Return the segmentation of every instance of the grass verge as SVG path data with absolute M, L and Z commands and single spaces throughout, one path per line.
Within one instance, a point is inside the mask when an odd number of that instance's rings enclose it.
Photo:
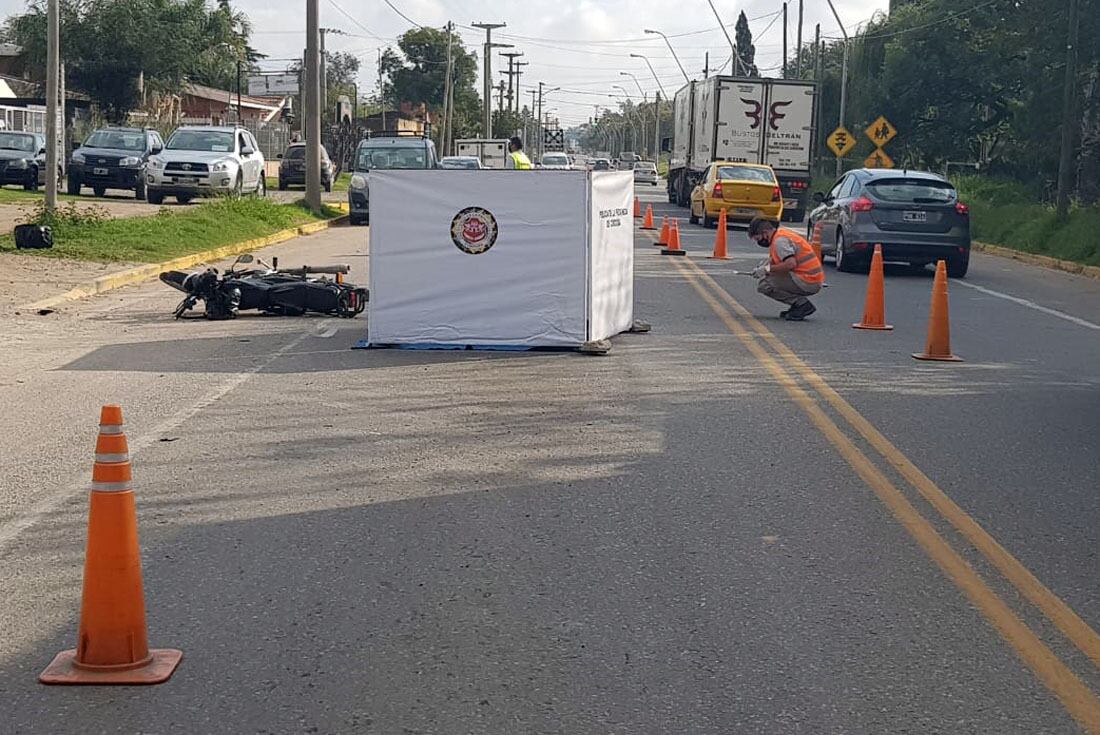
M 970 205 L 972 239 L 1021 251 L 1094 266 L 1100 266 L 1100 206 L 1072 208 L 1066 221 L 1059 221 L 1053 207 L 1035 201 L 1024 188 L 1016 184 L 974 176 L 955 179 L 961 200 Z
M 106 220 L 101 214 L 61 209 L 51 222 L 55 243 L 52 249 L 19 252 L 48 257 L 101 261 L 158 262 L 247 240 L 267 236 L 279 231 L 339 215 L 337 210 L 327 207 L 323 216 L 314 215 L 301 204 L 282 205 L 265 199 L 252 198 L 228 199 L 215 200 L 182 211 L 163 209 L 154 216 Z M 14 250 L 14 241 L 11 235 L 0 236 L 0 252 Z

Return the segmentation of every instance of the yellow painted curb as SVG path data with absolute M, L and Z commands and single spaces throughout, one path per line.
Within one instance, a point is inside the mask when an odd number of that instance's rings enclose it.
M 1100 279 L 1100 267 L 1087 265 L 1043 255 L 1025 252 L 1001 246 L 976 241 L 972 243 L 972 249 L 999 257 L 1003 257 L 1038 266 L 1069 273 Z
M 99 277 L 61 294 L 20 307 L 20 311 L 37 311 L 43 309 L 51 309 L 63 303 L 80 299 L 144 281 L 153 278 L 166 271 L 186 269 L 202 263 L 224 259 L 235 255 L 281 243 L 299 237 L 313 234 L 329 229 L 333 224 L 343 221 L 346 216 L 286 229 L 265 237 L 248 240 L 162 262 L 145 265 Z

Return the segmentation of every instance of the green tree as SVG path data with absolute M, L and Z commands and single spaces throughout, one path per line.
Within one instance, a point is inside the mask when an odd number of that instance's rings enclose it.
M 388 49 L 383 53 L 381 64 L 384 97 L 388 106 L 393 109 L 405 102 L 416 104 L 425 103 L 436 119 L 441 119 L 446 81 L 448 34 L 445 30 L 424 27 L 408 31 L 398 39 L 398 50 Z M 482 112 L 480 98 L 476 91 L 477 65 L 475 56 L 465 48 L 457 34 L 451 34 L 455 113 L 454 138 L 468 137 L 479 133 Z
M 755 48 L 752 42 L 752 35 L 746 14 L 742 10 L 735 25 L 735 38 L 737 49 L 737 54 L 748 76 L 759 77 L 759 72 L 755 64 Z M 733 68 L 738 75 L 742 74 L 741 68 L 736 63 Z
M 251 29 L 246 16 L 233 10 L 228 0 L 220 0 L 212 6 L 203 0 L 61 0 L 62 57 L 66 64 L 68 86 L 91 97 L 111 120 L 122 120 L 139 102 L 139 79 L 143 77 L 146 89 L 155 92 L 178 92 L 184 82 L 191 81 L 230 89 L 235 82 L 237 59 L 249 65 L 260 56 L 247 44 Z M 9 18 L 3 33 L 5 39 L 24 48 L 30 67 L 44 73 L 46 66 L 46 12 L 44 0 L 30 0 L 26 13 Z

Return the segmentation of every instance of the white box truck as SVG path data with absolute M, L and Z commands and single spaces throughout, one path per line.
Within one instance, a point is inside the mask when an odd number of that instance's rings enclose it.
M 673 103 L 673 135 L 669 151 L 668 196 L 670 202 L 687 207 L 693 189 L 701 180 L 712 161 L 731 161 L 768 164 L 775 170 L 784 198 L 784 220 L 801 221 L 806 213 L 815 147 L 818 98 L 816 82 L 794 80 L 719 76 L 689 83 L 676 92 Z
M 481 160 L 483 167 L 493 169 L 506 169 L 506 162 L 508 141 L 491 139 L 464 139 L 455 141 L 455 156 L 472 156 Z

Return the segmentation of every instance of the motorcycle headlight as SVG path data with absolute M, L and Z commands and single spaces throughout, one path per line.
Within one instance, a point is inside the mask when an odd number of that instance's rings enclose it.
M 8 168 L 13 169 L 25 169 L 29 166 L 25 159 L 18 159 L 14 160 L 8 162 Z
M 211 164 L 210 169 L 213 172 L 225 172 L 230 170 L 232 165 L 233 165 L 231 161 L 227 161 L 223 160 Z
M 367 188 L 367 180 L 366 176 L 359 174 L 354 174 L 351 179 L 350 184 L 352 188 L 359 189 L 363 189 Z
M 84 154 L 78 152 L 74 152 L 71 159 L 73 163 L 85 164 L 86 160 Z
M 149 168 L 154 169 L 163 169 L 165 164 L 163 160 L 159 158 L 155 157 L 150 157 L 148 160 L 148 164 Z
M 120 160 L 120 165 L 125 167 L 136 166 L 140 164 L 140 159 L 136 157 L 125 157 Z M 75 161 L 75 155 L 74 158 Z

